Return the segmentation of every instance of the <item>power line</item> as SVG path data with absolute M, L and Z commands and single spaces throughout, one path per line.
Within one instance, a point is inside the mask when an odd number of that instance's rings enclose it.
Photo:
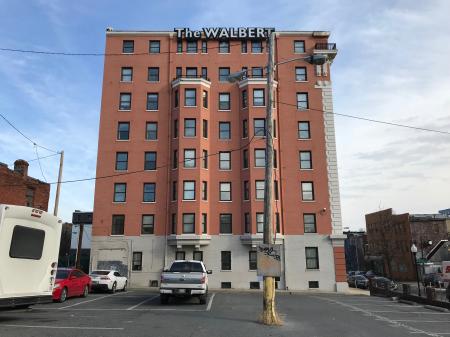
M 41 173 L 43 178 L 46 183 L 47 181 L 43 171 L 40 161 L 40 159 L 38 153 L 37 146 L 35 145 L 34 147 L 36 155 L 36 158 L 38 162 Z
M 27 140 L 33 144 L 33 145 L 54 153 L 57 154 L 58 152 L 59 151 L 52 150 L 38 144 L 22 132 L 11 122 L 2 114 L 0 112 L 0 117 L 1 117 L 15 130 Z
M 61 184 L 66 183 L 71 183 L 89 181 L 103 179 L 116 177 L 130 175 L 138 173 L 155 171 L 155 170 L 171 166 L 172 163 L 167 164 L 155 167 L 155 169 L 151 170 L 147 170 L 145 169 L 127 172 L 113 174 L 109 175 L 94 177 L 84 178 L 69 180 L 61 181 Z M 179 161 L 176 163 L 180 164 L 192 161 L 196 161 L 197 159 L 201 159 L 219 155 L 221 151 L 214 153 L 203 156 L 204 155 L 200 156 L 190 159 Z M 249 146 L 255 138 L 255 134 L 247 143 L 235 149 L 231 149 L 231 150 L 227 152 L 234 152 L 239 151 Z M 5 184 L 0 186 L 2 187 L 11 186 L 23 186 L 18 184 Z M 59 182 L 51 182 L 47 184 L 53 185 Z
M 329 114 L 350 118 L 376 123 L 406 128 L 423 131 L 438 133 L 443 134 L 450 135 L 450 131 L 445 131 L 427 128 L 419 127 L 403 124 L 385 121 L 368 118 L 357 116 L 346 114 L 334 112 L 311 108 L 300 108 L 306 111 L 310 110 L 313 111 L 317 111 Z M 287 103 L 285 102 L 277 101 L 277 103 L 290 106 L 293 106 L 297 108 L 296 104 Z

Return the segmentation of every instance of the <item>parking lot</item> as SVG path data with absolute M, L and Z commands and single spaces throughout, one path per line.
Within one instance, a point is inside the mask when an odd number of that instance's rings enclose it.
M 65 302 L 34 306 L 30 310 L 0 311 L 0 337 L 45 336 L 112 336 L 130 337 L 149 336 L 283 336 L 335 337 L 360 336 L 409 336 L 413 335 L 434 336 L 443 336 L 450 335 L 450 313 L 433 311 L 422 306 L 404 304 L 382 298 L 359 295 L 346 295 L 311 293 L 300 293 L 296 294 L 282 293 L 277 294 L 278 310 L 284 322 L 282 327 L 268 327 L 257 323 L 261 309 L 261 294 L 257 292 L 227 292 L 221 291 L 211 292 L 206 305 L 199 305 L 197 299 L 188 300 L 180 299 L 171 302 L 167 305 L 160 305 L 158 293 L 140 290 L 132 290 L 113 294 L 91 294 L 86 298 L 71 299 Z

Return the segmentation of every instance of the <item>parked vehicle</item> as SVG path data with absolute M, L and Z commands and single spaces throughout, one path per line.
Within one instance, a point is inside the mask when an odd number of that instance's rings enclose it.
M 99 290 L 108 291 L 112 293 L 116 292 L 118 290 L 126 291 L 127 287 L 127 277 L 121 275 L 118 271 L 112 270 L 96 270 L 89 273 L 92 280 L 92 284 L 91 288 L 94 290 Z
M 91 279 L 88 275 L 81 271 L 77 269 L 67 268 L 57 268 L 56 279 L 53 291 L 53 301 L 63 302 L 70 297 L 77 297 L 75 296 L 87 297 L 91 287 Z
M 441 274 L 437 273 L 432 273 L 424 275 L 423 280 L 423 285 L 425 286 L 429 286 L 443 288 L 444 286 L 444 282 Z
M 7 308 L 23 308 L 34 304 L 51 302 L 57 266 L 62 224 L 60 219 L 44 211 L 30 207 L 7 205 L 0 205 L 0 271 L 0 307 Z
M 171 296 L 188 297 L 199 297 L 199 304 L 205 304 L 207 299 L 208 291 L 208 277 L 207 275 L 212 273 L 212 271 L 206 269 L 203 263 L 204 262 L 191 260 L 175 260 L 171 265 L 169 269 L 165 269 L 161 275 L 160 290 L 160 300 L 162 304 L 167 304 Z
M 356 275 L 355 278 L 355 284 L 356 288 L 366 289 L 368 288 L 369 280 L 365 276 L 361 275 Z
M 366 272 L 365 272 L 364 276 L 369 279 L 374 278 L 372 277 L 377 277 L 375 273 L 371 270 L 370 270 Z
M 398 284 L 396 282 L 385 277 L 376 277 L 378 276 L 374 277 L 369 281 L 371 282 L 373 287 L 380 289 L 384 289 L 395 290 L 398 288 Z

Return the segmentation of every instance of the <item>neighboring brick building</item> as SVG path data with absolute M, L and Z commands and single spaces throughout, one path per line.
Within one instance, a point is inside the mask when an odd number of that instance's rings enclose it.
M 366 223 L 368 247 L 368 251 L 366 257 L 370 267 L 378 274 L 384 275 L 399 281 L 411 281 L 416 280 L 415 269 L 410 248 L 413 242 L 418 247 L 417 259 L 425 257 L 429 250 L 439 241 L 448 238 L 447 229 L 447 217 L 441 214 L 393 214 L 392 209 L 387 209 L 366 215 Z
M 201 259 L 213 273 L 210 277 L 210 288 L 230 287 L 244 289 L 261 286 L 256 273 L 256 248 L 262 241 L 264 199 L 266 74 L 265 67 L 268 59 L 265 37 L 255 38 L 255 29 L 248 29 L 248 37 L 225 36 L 221 28 L 220 39 L 201 34 L 178 37 L 174 31 L 129 31 L 107 30 L 97 165 L 97 176 L 113 176 L 96 180 L 92 242 L 92 268 L 114 266 L 129 273 L 131 286 L 147 286 L 158 283 L 162 269 L 175 259 Z M 275 62 L 318 54 L 327 54 L 330 60 L 323 65 L 314 66 L 302 60 L 279 65 L 275 76 L 274 129 L 274 178 L 273 223 L 277 243 L 282 244 L 282 275 L 277 283 L 279 288 L 302 290 L 313 288 L 329 291 L 341 291 L 347 288 L 336 153 L 330 65 L 337 52 L 335 43 L 328 43 L 329 31 L 278 31 L 275 36 Z M 247 69 L 247 75 L 236 83 L 228 83 L 228 74 Z
M 6 164 L 0 162 L 0 204 L 7 204 L 27 206 L 47 211 L 50 191 L 50 185 L 37 179 L 28 176 L 28 168 L 29 164 L 24 160 L 19 159 L 14 162 L 14 170 L 10 170 Z

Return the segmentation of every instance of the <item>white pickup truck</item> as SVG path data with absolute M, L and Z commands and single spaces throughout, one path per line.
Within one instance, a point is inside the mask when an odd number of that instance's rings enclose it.
M 194 260 L 175 260 L 168 269 L 165 269 L 161 275 L 160 290 L 160 298 L 161 304 L 167 304 L 171 296 L 186 297 L 198 297 L 200 304 L 205 304 L 207 299 L 208 291 L 208 277 L 207 275 L 212 273 L 212 271 L 206 269 L 203 262 Z

